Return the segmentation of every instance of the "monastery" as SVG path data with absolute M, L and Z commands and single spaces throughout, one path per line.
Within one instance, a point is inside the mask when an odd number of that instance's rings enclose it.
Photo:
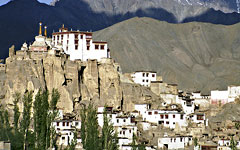
M 103 127 L 103 114 L 105 109 L 108 117 L 118 135 L 119 142 L 118 145 L 120 150 L 132 150 L 133 135 L 136 135 L 145 146 L 145 150 L 174 149 L 215 150 L 230 150 L 231 138 L 237 142 L 236 146 L 240 149 L 240 136 L 239 138 L 240 128 L 236 125 L 240 124 L 240 119 L 230 120 L 222 122 L 217 119 L 212 119 L 211 116 L 220 112 L 218 108 L 227 103 L 232 103 L 240 96 L 240 86 L 229 86 L 227 90 L 223 91 L 211 91 L 211 95 L 202 95 L 200 91 L 192 92 L 186 92 L 179 89 L 177 84 L 170 84 L 163 82 L 162 77 L 157 75 L 156 71 L 137 71 L 127 75 L 122 75 L 118 66 L 116 75 L 123 76 L 124 80 L 135 87 L 139 86 L 143 88 L 157 96 L 162 100 L 160 106 L 153 106 L 146 96 L 144 100 L 140 102 L 140 100 L 135 102 L 131 111 L 125 111 L 120 108 L 98 106 L 97 109 L 98 124 L 100 128 Z M 39 25 L 39 35 L 35 36 L 35 41 L 31 44 L 24 43 L 19 51 L 15 52 L 14 48 L 10 48 L 9 57 L 13 57 L 17 60 L 28 60 L 32 59 L 36 61 L 49 56 L 60 57 L 64 57 L 68 59 L 72 62 L 76 61 L 80 62 L 110 60 L 110 51 L 106 42 L 100 41 L 93 41 L 92 36 L 93 32 L 70 31 L 63 25 L 58 32 L 54 32 L 51 38 L 47 38 L 47 26 L 44 27 L 44 32 L 42 32 L 42 22 Z M 76 149 L 82 150 L 80 131 L 81 127 L 81 122 L 78 117 L 65 114 L 59 109 L 59 116 L 52 124 L 56 131 L 58 139 L 57 144 L 61 147 L 66 148 L 74 138 L 74 134 L 77 133 L 77 144 Z M 6 71 L 6 65 L 0 60 L 0 71 Z M 9 147 L 9 143 L 0 143 L 0 147 Z M 115 86 L 112 82 L 110 86 Z M 72 80 L 65 80 L 71 82 Z M 89 79 L 88 82 L 93 79 Z

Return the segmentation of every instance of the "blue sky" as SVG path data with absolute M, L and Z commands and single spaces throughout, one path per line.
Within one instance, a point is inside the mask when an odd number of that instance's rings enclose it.
M 0 0 L 0 6 L 9 2 L 11 0 Z M 52 0 L 37 0 L 40 2 L 49 4 Z

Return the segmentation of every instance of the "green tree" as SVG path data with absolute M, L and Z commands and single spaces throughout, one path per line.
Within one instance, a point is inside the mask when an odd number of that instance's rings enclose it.
M 50 104 L 50 108 L 48 118 L 48 127 L 47 125 L 48 130 L 46 131 L 48 131 L 47 136 L 48 137 L 47 141 L 50 141 L 47 144 L 47 146 L 53 148 L 57 149 L 57 143 L 56 145 L 57 137 L 56 132 L 54 128 L 51 124 L 57 117 L 59 113 L 57 109 L 57 104 L 60 98 L 60 94 L 57 89 L 53 89 L 52 92 Z
M 83 148 L 86 149 L 86 141 L 85 143 L 86 139 L 86 114 L 87 112 L 86 107 L 84 104 L 81 110 L 80 109 L 81 123 L 81 136 Z
M 102 130 L 102 138 L 101 136 L 102 148 L 104 150 L 116 150 L 118 149 L 118 145 L 117 132 L 114 131 L 113 124 L 109 122 L 111 121 L 107 116 L 106 106 L 105 105 L 103 116 L 103 120 L 104 122 Z
M 23 101 L 24 106 L 23 111 L 22 118 L 23 116 L 21 123 L 21 131 L 23 135 L 23 149 L 26 150 L 28 147 L 29 133 L 29 128 L 31 116 L 31 112 L 33 97 L 33 92 L 31 91 L 32 92 L 28 92 L 24 94 Z
M 133 132 L 132 143 L 131 144 L 132 150 L 137 150 L 136 140 L 136 136 Z
M 81 115 L 81 135 L 83 146 L 85 150 L 96 150 L 101 149 L 100 139 L 99 138 L 98 124 L 97 117 L 97 112 L 92 103 L 91 102 L 85 110 L 84 106 L 80 113 Z
M 46 149 L 50 147 L 55 147 L 56 149 L 56 134 L 54 129 L 51 125 L 52 122 L 54 121 L 58 114 L 57 108 L 56 106 L 58 101 L 60 97 L 60 95 L 57 90 L 53 89 L 52 91 L 51 100 L 49 104 L 49 95 L 48 91 L 44 91 L 40 90 L 39 91 L 36 96 L 34 104 L 34 124 L 35 144 L 35 149 L 42 150 Z
M 237 150 L 237 143 L 233 138 L 233 137 L 232 135 L 230 142 L 230 146 L 231 150 Z
M 16 133 L 19 129 L 18 125 L 19 123 L 20 114 L 19 110 L 18 103 L 19 102 L 21 98 L 20 93 L 16 93 L 15 96 L 15 98 L 13 102 L 14 104 L 14 129 Z
M 87 119 L 86 125 L 87 129 L 86 127 L 86 150 L 91 150 L 96 149 L 94 150 L 100 149 L 99 131 L 98 129 L 97 112 L 92 103 L 90 103 L 87 109 L 87 116 L 86 121 Z

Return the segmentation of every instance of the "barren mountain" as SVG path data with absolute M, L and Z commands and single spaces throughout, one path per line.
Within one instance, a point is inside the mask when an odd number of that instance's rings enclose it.
M 240 24 L 229 26 L 200 23 L 172 24 L 148 18 L 135 18 L 119 23 L 96 33 L 96 39 L 108 40 L 112 56 L 116 61 L 120 63 L 124 72 L 130 72 L 136 70 L 153 70 L 158 72 L 167 83 L 179 83 L 180 88 L 190 90 L 202 90 L 205 94 L 211 89 L 225 89 L 227 85 L 236 84 L 240 84 Z

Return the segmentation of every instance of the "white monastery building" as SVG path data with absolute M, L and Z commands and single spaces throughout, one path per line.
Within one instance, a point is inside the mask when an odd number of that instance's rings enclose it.
M 145 86 L 148 86 L 149 87 L 152 81 L 156 81 L 157 79 L 157 73 L 153 71 L 137 71 L 132 74 L 131 75 L 132 78 L 135 83 Z
M 89 59 L 95 59 L 99 60 L 103 58 L 110 58 L 110 52 L 108 48 L 107 42 L 99 41 L 93 41 L 92 36 L 92 32 L 72 31 L 68 31 L 68 29 L 64 27 L 64 24 L 59 30 L 59 32 L 56 32 L 52 34 L 52 42 L 55 47 L 63 46 L 62 47 L 62 48 L 66 54 L 70 55 L 70 60 L 80 60 L 85 61 Z

